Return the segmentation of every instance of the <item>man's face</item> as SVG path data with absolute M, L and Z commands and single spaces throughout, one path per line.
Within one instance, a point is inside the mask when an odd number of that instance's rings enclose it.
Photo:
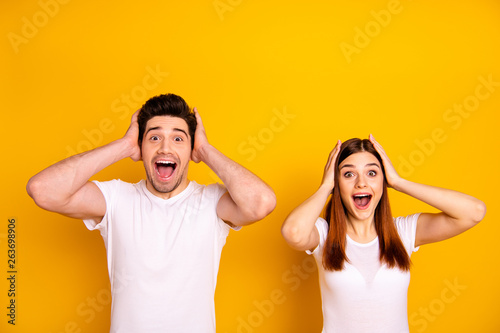
M 169 116 L 155 116 L 147 122 L 142 143 L 142 157 L 147 176 L 147 187 L 150 192 L 159 197 L 167 199 L 176 195 L 183 191 L 188 185 L 187 175 L 189 162 L 191 155 L 191 140 L 187 123 L 181 118 Z

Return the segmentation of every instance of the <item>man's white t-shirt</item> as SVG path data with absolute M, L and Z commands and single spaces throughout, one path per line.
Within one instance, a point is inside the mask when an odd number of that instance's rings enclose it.
M 410 272 L 404 272 L 397 268 L 389 269 L 385 264 L 381 264 L 379 258 L 379 246 L 378 237 L 368 243 L 363 244 L 356 242 L 347 235 L 346 254 L 350 262 L 345 262 L 343 271 L 326 271 L 323 266 L 323 252 L 328 230 L 328 223 L 322 218 L 318 218 L 315 224 L 320 236 L 320 243 L 313 252 L 305 251 L 309 254 L 313 254 L 317 264 L 321 291 L 323 315 L 323 333 L 358 333 L 362 332 L 379 333 L 409 333 L 407 309 L 407 292 L 410 280 Z M 399 217 L 394 220 L 400 237 L 408 254 L 418 250 L 415 246 L 415 238 L 417 222 L 419 213 L 405 217 Z
M 106 213 L 101 222 L 97 224 L 92 220 L 84 220 L 85 224 L 89 230 L 99 230 L 104 240 L 107 252 L 107 260 L 112 292 L 111 333 L 168 332 L 174 333 L 215 332 L 215 317 L 214 296 L 221 253 L 230 229 L 228 225 L 216 215 L 217 202 L 227 189 L 217 183 L 206 186 L 191 181 L 185 190 L 173 197 L 165 200 L 154 195 L 147 189 L 145 180 L 135 184 L 115 180 L 107 182 L 95 182 L 105 197 L 106 203 Z

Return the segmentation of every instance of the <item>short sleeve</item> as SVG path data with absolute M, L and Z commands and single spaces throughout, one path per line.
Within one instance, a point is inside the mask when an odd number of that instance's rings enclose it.
M 215 208 L 216 208 L 220 199 L 227 191 L 226 187 L 222 184 L 218 183 L 212 183 L 214 184 L 207 185 L 207 187 L 209 191 L 213 196 L 215 200 Z M 219 219 L 222 224 L 223 228 L 233 229 L 233 230 L 237 231 L 241 229 L 242 227 L 226 223 L 225 221 L 220 218 Z
M 207 185 L 207 187 L 214 197 L 216 202 L 218 202 L 218 201 L 227 190 L 223 184 L 218 183 L 215 183 Z
M 111 180 L 113 181 L 101 182 L 97 181 L 93 181 L 98 187 L 101 191 L 105 199 L 106 203 L 106 212 L 101 222 L 97 223 L 93 219 L 86 220 L 82 220 L 87 228 L 92 231 L 95 230 L 99 230 L 102 236 L 105 237 L 107 233 L 107 229 L 108 223 L 110 216 L 111 208 L 113 200 L 113 195 L 118 187 L 120 182 L 119 180 Z
M 398 217 L 394 219 L 395 224 L 398 232 L 403 243 L 409 255 L 413 252 L 418 251 L 419 247 L 415 247 L 415 243 L 417 223 L 420 213 L 416 213 L 418 214 L 409 215 L 405 217 Z
M 322 247 L 326 241 L 327 236 L 328 232 L 328 224 L 324 218 L 318 217 L 318 218 L 315 223 L 315 226 L 318 231 L 319 235 L 319 243 L 317 247 L 312 251 L 306 249 L 306 253 L 310 255 L 312 254 L 316 254 Z

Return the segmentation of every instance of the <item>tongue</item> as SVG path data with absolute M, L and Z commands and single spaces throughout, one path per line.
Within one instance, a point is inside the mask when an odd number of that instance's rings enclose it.
M 171 176 L 174 170 L 175 169 L 171 166 L 168 166 L 159 164 L 158 167 L 158 171 L 160 175 L 162 178 L 166 178 Z
M 370 197 L 355 197 L 354 200 L 356 204 L 357 205 L 361 207 L 362 207 L 366 206 L 369 202 L 370 201 Z

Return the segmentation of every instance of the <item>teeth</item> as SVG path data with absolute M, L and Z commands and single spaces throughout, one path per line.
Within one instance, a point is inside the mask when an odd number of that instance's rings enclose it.
M 170 164 L 174 165 L 175 163 L 171 161 L 158 161 L 155 163 L 160 164 Z
M 371 195 L 365 194 L 362 194 L 358 195 L 354 195 L 354 197 L 359 198 L 365 197 L 369 197 Z

